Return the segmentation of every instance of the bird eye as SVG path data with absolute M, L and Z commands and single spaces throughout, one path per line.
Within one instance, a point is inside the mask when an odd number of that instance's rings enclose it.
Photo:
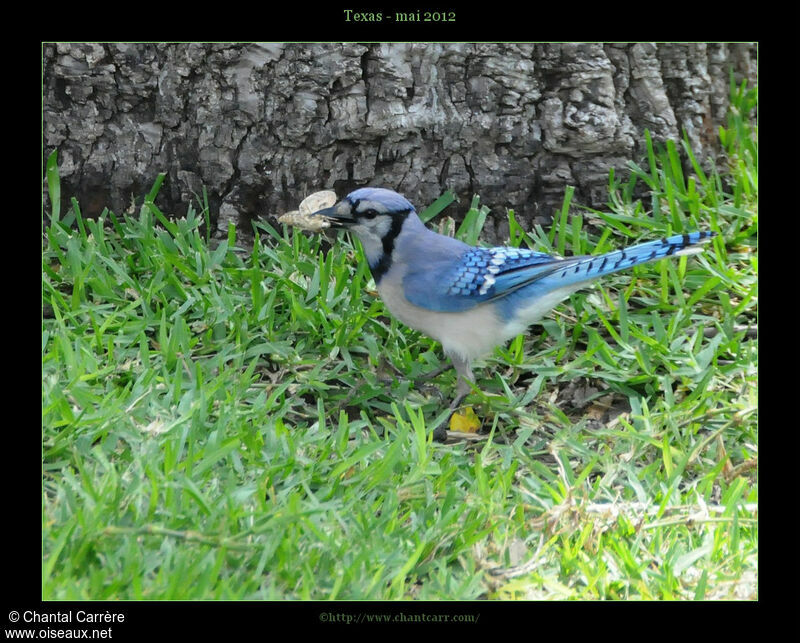
M 370 208 L 361 213 L 365 218 L 371 219 L 377 216 L 378 212 L 374 209 Z

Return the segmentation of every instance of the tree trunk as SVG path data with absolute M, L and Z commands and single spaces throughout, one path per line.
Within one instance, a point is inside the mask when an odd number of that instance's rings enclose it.
M 475 193 L 499 216 L 487 223 L 487 238 L 501 242 L 506 233 L 504 209 L 511 206 L 524 226 L 547 221 L 560 205 L 566 184 L 576 186 L 575 201 L 593 207 L 605 206 L 609 168 L 623 171 L 628 160 L 642 160 L 645 128 L 656 140 L 679 139 L 685 129 L 696 156 L 705 160 L 715 158 L 718 126 L 725 122 L 731 73 L 753 85 L 756 78 L 756 46 L 752 44 L 264 44 L 45 44 L 44 49 L 44 154 L 57 147 L 63 194 L 77 197 L 85 214 L 96 215 L 105 207 L 119 213 L 145 194 L 159 172 L 168 173 L 157 202 L 164 211 L 180 216 L 205 186 L 215 227 L 223 233 L 231 220 L 249 234 L 249 221 L 294 209 L 306 194 L 329 187 L 342 196 L 359 185 L 379 185 L 400 191 L 421 208 L 449 188 L 467 203 Z

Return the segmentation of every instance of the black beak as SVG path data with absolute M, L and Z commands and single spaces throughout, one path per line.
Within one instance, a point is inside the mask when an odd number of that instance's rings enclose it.
M 351 207 L 348 202 L 342 201 L 333 206 L 319 210 L 313 213 L 312 216 L 322 216 L 329 219 L 333 228 L 342 229 L 346 228 L 353 224 L 354 220 L 351 214 Z

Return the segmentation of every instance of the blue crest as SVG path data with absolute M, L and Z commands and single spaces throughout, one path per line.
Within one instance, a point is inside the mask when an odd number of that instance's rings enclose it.
M 414 206 L 403 196 L 391 190 L 384 188 L 364 187 L 351 192 L 346 198 L 352 203 L 361 200 L 368 200 L 378 202 L 384 205 L 388 211 L 399 211 L 414 210 Z

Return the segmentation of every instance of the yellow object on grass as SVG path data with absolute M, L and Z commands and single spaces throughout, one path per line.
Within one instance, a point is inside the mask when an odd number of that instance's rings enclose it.
M 472 407 L 468 406 L 462 410 L 453 413 L 449 422 L 449 430 L 456 432 L 473 433 L 477 432 L 481 425 L 481 420 L 475 413 Z

